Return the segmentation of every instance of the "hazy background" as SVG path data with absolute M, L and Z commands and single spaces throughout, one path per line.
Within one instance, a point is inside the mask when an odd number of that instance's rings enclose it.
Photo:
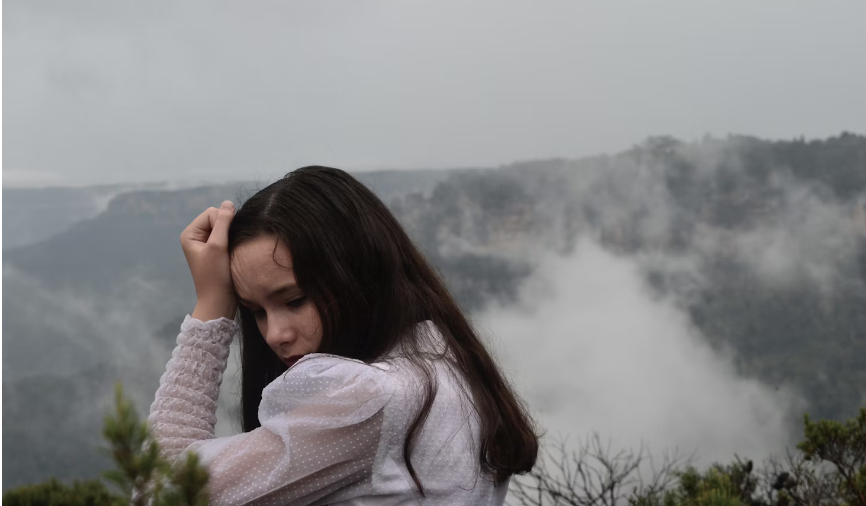
M 699 461 L 730 460 L 734 453 L 758 459 L 795 441 L 802 412 L 842 419 L 866 403 L 866 251 L 866 71 L 864 61 L 866 4 L 850 2 L 600 3 L 578 2 L 294 2 L 4 2 L 3 261 L 3 488 L 44 479 L 94 476 L 108 462 L 92 453 L 115 380 L 121 378 L 144 416 L 183 318 L 195 305 L 193 286 L 177 239 L 184 227 L 205 208 L 229 198 L 237 203 L 297 166 L 315 163 L 350 169 L 378 193 L 445 277 L 550 435 L 582 438 L 595 431 L 621 445 L 696 451 Z M 235 433 L 237 363 L 231 360 L 220 402 L 218 436 Z
M 866 69 L 863 64 L 865 4 L 861 2 L 754 2 L 746 0 L 700 3 L 685 0 L 614 2 L 427 1 L 423 2 L 296 2 L 152 1 L 144 2 L 13 0 L 4 3 L 4 184 L 99 184 L 134 181 L 271 179 L 298 165 L 318 163 L 350 168 L 429 168 L 483 166 L 553 156 L 574 157 L 622 150 L 650 135 L 667 134 L 689 141 L 707 134 L 743 133 L 768 138 L 821 137 L 864 128 Z

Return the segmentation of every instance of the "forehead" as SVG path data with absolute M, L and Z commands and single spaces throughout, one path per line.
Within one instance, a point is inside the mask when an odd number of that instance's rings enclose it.
M 273 236 L 261 236 L 241 243 L 234 249 L 230 264 L 232 279 L 239 296 L 246 299 L 255 299 L 271 292 L 273 288 L 295 283 L 291 255 L 287 247 L 281 243 Z

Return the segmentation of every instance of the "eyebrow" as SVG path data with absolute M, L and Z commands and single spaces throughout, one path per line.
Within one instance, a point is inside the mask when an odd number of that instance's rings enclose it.
M 289 284 L 276 289 L 267 295 L 267 299 L 273 299 L 281 295 L 285 295 L 294 291 L 300 291 L 300 288 L 295 284 Z M 255 305 L 244 299 L 238 296 L 238 301 L 245 306 Z

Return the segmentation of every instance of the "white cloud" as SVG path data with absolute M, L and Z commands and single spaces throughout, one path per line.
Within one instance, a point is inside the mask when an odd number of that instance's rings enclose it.
M 829 291 L 834 282 L 847 274 L 846 270 L 856 256 L 859 240 L 854 206 L 819 195 L 815 188 L 796 181 L 791 177 L 778 172 L 773 174 L 772 184 L 784 193 L 781 208 L 770 221 L 763 223 L 755 229 L 738 236 L 736 242 L 742 259 L 753 266 L 766 281 L 777 284 L 804 279 Z
M 645 285 L 639 267 L 628 259 L 612 255 L 590 240 L 582 239 L 571 257 L 548 257 L 542 261 L 537 277 L 523 289 L 522 308 L 494 308 L 485 312 L 477 319 L 496 336 L 494 349 L 551 436 L 563 434 L 582 438 L 595 431 L 619 445 L 637 449 L 643 441 L 654 454 L 677 447 L 681 453 L 697 452 L 698 462 L 731 461 L 733 454 L 760 459 L 789 443 L 789 416 L 802 402 L 785 391 L 778 391 L 757 381 L 738 377 L 728 356 L 715 353 L 685 315 L 670 300 L 657 298 Z

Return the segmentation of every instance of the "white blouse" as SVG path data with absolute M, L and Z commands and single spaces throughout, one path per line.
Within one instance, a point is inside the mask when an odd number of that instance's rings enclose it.
M 426 495 L 420 496 L 403 458 L 403 441 L 419 407 L 419 373 L 398 356 L 373 364 L 333 355 L 317 353 L 306 355 L 264 389 L 258 413 L 261 428 L 221 439 L 214 436 L 218 395 L 229 354 L 229 346 L 238 329 L 237 323 L 226 318 L 205 322 L 186 316 L 147 419 L 164 456 L 173 461 L 187 451 L 195 451 L 210 473 L 210 505 L 409 505 L 503 505 L 509 480 L 497 486 L 480 469 L 478 449 L 479 435 L 477 414 L 465 400 L 460 385 L 464 383 L 449 372 L 444 360 L 432 361 L 439 387 L 428 416 L 410 458 Z M 420 324 L 436 344 L 444 347 L 444 340 L 431 320 Z

